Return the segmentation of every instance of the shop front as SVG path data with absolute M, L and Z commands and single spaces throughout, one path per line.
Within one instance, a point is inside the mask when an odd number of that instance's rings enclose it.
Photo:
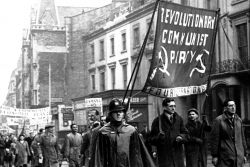
M 107 116 L 109 111 L 108 108 L 109 103 L 113 98 L 117 98 L 123 101 L 123 97 L 125 93 L 125 90 L 110 90 L 108 91 L 91 94 L 87 96 L 78 98 L 72 99 L 74 108 L 75 120 L 76 123 L 81 126 L 86 127 L 88 126 L 88 118 L 87 114 L 89 109 L 85 107 L 85 99 L 97 98 L 101 98 L 102 100 L 102 115 Z M 131 98 L 129 108 L 127 112 L 127 122 L 137 127 L 139 131 L 142 130 L 142 129 L 145 124 L 148 125 L 148 95 L 139 91 L 134 90 L 136 91 L 133 91 L 135 95 Z M 127 102 L 127 98 L 125 98 L 125 103 Z M 138 93 L 135 92 L 140 92 Z

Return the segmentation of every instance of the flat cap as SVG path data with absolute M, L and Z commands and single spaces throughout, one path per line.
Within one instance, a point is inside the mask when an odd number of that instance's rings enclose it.
M 51 128 L 55 126 L 51 124 L 47 124 L 45 127 L 45 129 Z
M 190 112 L 194 112 L 198 115 L 199 115 L 198 110 L 195 108 L 191 108 L 187 111 L 188 115 Z

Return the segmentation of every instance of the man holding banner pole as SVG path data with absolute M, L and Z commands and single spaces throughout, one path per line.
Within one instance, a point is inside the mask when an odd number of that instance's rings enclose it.
M 165 98 L 162 104 L 163 108 L 163 114 L 158 113 L 158 117 L 153 120 L 150 139 L 152 144 L 157 147 L 158 159 L 159 167 L 184 167 L 184 161 L 183 142 L 186 140 L 188 132 L 184 126 L 182 118 L 175 111 L 176 108 L 175 101 L 171 98 L 201 94 L 207 91 L 210 77 L 213 58 L 217 27 L 218 27 L 218 19 L 219 11 L 201 9 L 160 0 L 158 6 L 158 12 L 154 45 L 151 64 L 146 82 L 142 91 L 148 94 L 159 97 Z

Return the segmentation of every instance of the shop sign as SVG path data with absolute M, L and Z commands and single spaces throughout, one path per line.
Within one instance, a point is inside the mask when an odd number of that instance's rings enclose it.
M 69 120 L 73 121 L 74 120 L 74 116 L 73 112 L 69 113 L 63 113 L 63 121 L 69 121 Z
M 136 105 L 138 106 L 131 106 L 131 107 L 127 112 L 127 118 L 128 122 L 147 122 L 147 120 L 148 110 L 146 105 L 140 106 Z
M 85 100 L 85 107 L 102 107 L 102 98 L 88 98 L 86 99 Z
M 136 104 L 143 103 L 147 103 L 148 102 L 147 97 L 132 97 L 130 101 L 130 103 Z M 128 102 L 128 98 L 125 98 L 124 102 L 127 103 Z M 121 97 L 118 99 L 122 101 L 124 99 Z
M 58 105 L 59 111 L 60 111 L 58 115 L 59 127 L 59 131 L 70 130 L 70 126 L 74 120 L 74 116 L 73 109 L 71 106 Z
M 63 101 L 62 98 L 51 98 L 51 102 L 54 103 L 62 102 Z

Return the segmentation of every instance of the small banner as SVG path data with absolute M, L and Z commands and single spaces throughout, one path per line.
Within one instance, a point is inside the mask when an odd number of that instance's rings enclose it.
M 199 94 L 203 92 L 207 89 L 207 84 L 211 66 L 212 52 L 216 32 L 217 16 L 217 12 L 209 10 L 190 7 L 172 3 L 159 1 L 158 12 L 154 50 L 150 69 L 143 91 L 146 93 L 161 97 L 170 97 L 185 96 L 195 94 Z

